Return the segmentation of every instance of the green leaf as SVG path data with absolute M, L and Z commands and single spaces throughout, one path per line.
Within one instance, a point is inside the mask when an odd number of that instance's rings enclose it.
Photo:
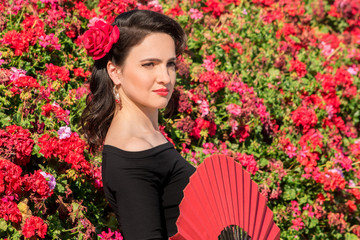
M 300 39 L 292 35 L 289 35 L 289 37 L 297 43 L 301 43 Z
M 263 167 L 267 166 L 269 163 L 269 161 L 267 159 L 263 158 L 261 158 L 259 162 L 260 166 Z
M 0 113 L 0 123 L 2 127 L 7 127 L 5 126 L 11 125 L 9 124 L 11 120 L 10 116 L 7 115 L 1 112 Z
M 317 226 L 317 225 L 319 222 L 317 218 L 313 217 L 313 219 L 312 217 L 309 224 L 309 228 L 313 228 L 313 227 Z
M 345 240 L 356 240 L 359 238 L 355 235 L 350 233 L 346 233 L 345 236 Z
M 7 224 L 5 219 L 1 218 L 0 221 L 0 231 L 6 231 L 7 229 Z
M 286 190 L 285 188 L 284 194 L 284 196 L 283 194 L 285 200 L 291 200 L 295 199 L 296 195 L 296 191 L 295 190 L 291 188 L 287 188 Z

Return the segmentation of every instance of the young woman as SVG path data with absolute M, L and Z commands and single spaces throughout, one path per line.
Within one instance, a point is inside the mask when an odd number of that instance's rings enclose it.
M 133 10 L 119 15 L 111 26 L 99 20 L 95 22 L 84 35 L 85 46 L 89 55 L 94 57 L 95 61 L 90 81 L 90 93 L 87 99 L 87 105 L 82 116 L 81 124 L 92 151 L 96 151 L 103 146 L 102 155 L 102 174 L 105 196 L 114 210 L 120 226 L 120 230 L 125 240 L 166 239 L 177 232 L 176 221 L 179 215 L 179 205 L 183 197 L 183 190 L 189 181 L 189 177 L 195 172 L 195 168 L 191 165 L 175 150 L 173 146 L 161 133 L 158 126 L 158 109 L 166 107 L 171 97 L 176 79 L 176 57 L 183 52 L 186 42 L 186 36 L 183 30 L 177 22 L 162 14 L 145 10 Z

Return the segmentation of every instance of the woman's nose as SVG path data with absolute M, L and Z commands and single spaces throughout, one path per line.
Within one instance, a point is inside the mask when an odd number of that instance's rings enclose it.
M 158 70 L 158 72 L 157 81 L 164 84 L 168 84 L 171 80 L 171 77 L 169 68 L 166 66 L 161 66 Z

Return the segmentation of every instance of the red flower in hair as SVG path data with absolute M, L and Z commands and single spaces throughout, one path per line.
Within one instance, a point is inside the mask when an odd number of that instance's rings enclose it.
M 91 56 L 96 60 L 100 59 L 106 55 L 110 50 L 113 44 L 116 43 L 119 38 L 120 34 L 118 27 L 115 27 L 100 20 L 95 22 L 93 26 L 88 30 L 87 30 L 83 36 L 83 42 L 89 56 Z

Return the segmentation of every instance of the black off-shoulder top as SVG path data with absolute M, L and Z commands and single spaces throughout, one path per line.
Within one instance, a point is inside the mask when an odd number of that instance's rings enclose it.
M 134 240 L 167 239 L 177 232 L 176 221 L 179 215 L 179 205 L 183 197 L 183 190 L 189 182 L 189 177 L 195 172 L 196 168 L 189 163 L 178 153 L 170 141 L 152 148 L 141 151 L 126 151 L 110 145 L 104 145 L 102 156 L 102 177 L 105 196 L 115 213 L 120 226 L 120 230 L 125 240 Z

